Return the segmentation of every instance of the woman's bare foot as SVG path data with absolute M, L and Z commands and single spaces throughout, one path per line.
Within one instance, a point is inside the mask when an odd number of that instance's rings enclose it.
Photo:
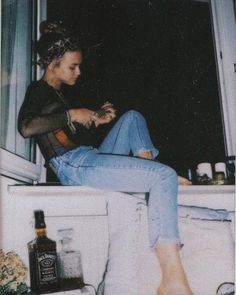
M 194 295 L 190 288 L 181 260 L 179 252 L 179 245 L 174 243 L 162 244 L 158 244 L 156 249 L 158 257 L 162 272 L 162 281 L 157 291 L 157 295 Z
M 181 185 L 190 185 L 193 183 L 191 181 L 181 176 L 178 176 L 178 184 Z
M 174 283 L 176 282 L 171 281 L 171 283 L 165 285 L 162 283 L 158 289 L 157 294 L 158 295 L 193 295 L 192 291 L 191 290 L 188 285 L 182 284 L 178 283 L 180 282 Z

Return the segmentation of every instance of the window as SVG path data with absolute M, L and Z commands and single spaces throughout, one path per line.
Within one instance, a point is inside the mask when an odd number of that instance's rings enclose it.
M 34 64 L 33 47 L 33 41 L 36 37 L 36 21 L 39 16 L 38 8 L 42 8 L 44 0 L 39 3 L 35 0 L 30 1 L 26 0 L 16 1 L 18 0 L 2 0 L 1 3 L 1 68 L 1 173 L 12 173 L 11 176 L 15 177 L 20 175 L 29 179 L 36 179 L 39 174 L 38 159 L 36 156 L 36 147 L 34 143 L 31 139 L 25 139 L 18 133 L 17 124 L 18 113 L 24 98 L 27 87 L 32 80 L 36 75 L 36 69 Z
M 1 107 L 2 111 L 1 122 L 1 130 L 2 138 L 1 147 L 6 150 L 22 157 L 28 160 L 35 162 L 35 148 L 30 139 L 26 140 L 20 136 L 17 130 L 17 115 L 24 98 L 27 87 L 31 80 L 32 74 L 32 30 L 33 26 L 32 7 L 33 1 L 16 1 L 2 0 L 2 50 L 1 73 L 2 77 L 1 98 Z
M 78 93 L 82 99 L 86 97 L 91 105 L 98 104 L 108 100 L 112 101 L 117 109 L 122 112 L 132 108 L 141 111 L 147 119 L 154 143 L 160 150 L 160 160 L 174 167 L 180 173 L 203 161 L 216 162 L 225 160 L 225 156 L 234 154 L 231 142 L 235 137 L 234 132 L 230 131 L 229 125 L 233 125 L 235 114 L 232 105 L 236 99 L 232 92 L 235 83 L 235 73 L 230 73 L 231 78 L 221 75 L 223 64 L 231 64 L 233 69 L 232 59 L 227 61 L 229 55 L 227 50 L 235 47 L 233 36 L 235 32 L 235 18 L 230 13 L 233 0 L 216 1 L 212 0 L 181 1 L 113 0 L 98 1 L 78 0 L 70 1 L 70 6 L 66 0 L 48 0 L 48 14 L 49 18 L 61 19 L 83 42 L 88 47 L 82 66 L 82 75 L 79 82 Z M 230 31 L 231 37 L 225 43 L 232 42 L 232 46 L 225 44 L 226 50 L 221 47 L 215 48 L 215 38 L 218 34 L 218 44 L 228 37 Z M 230 90 L 225 94 L 225 84 Z M 229 84 L 230 78 L 234 83 Z M 215 21 L 212 22 L 212 13 Z M 223 59 L 219 56 L 221 51 Z M 222 74 L 228 75 L 226 71 Z

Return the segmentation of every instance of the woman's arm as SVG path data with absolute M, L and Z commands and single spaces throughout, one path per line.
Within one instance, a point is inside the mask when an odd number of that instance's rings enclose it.
M 44 115 L 40 115 L 32 114 L 27 115 L 23 118 L 19 117 L 19 121 L 18 128 L 21 135 L 26 138 L 31 136 L 38 135 L 51 132 L 57 129 L 65 127 L 67 124 L 67 118 L 66 111 L 60 111 L 62 112 Z
M 50 93 L 43 88 L 39 87 L 37 83 L 32 83 L 28 88 L 25 97 L 25 99 L 21 107 L 18 118 L 18 129 L 20 133 L 23 137 L 29 137 L 46 133 L 50 132 L 56 129 L 61 128 L 67 125 L 67 116 L 66 111 L 59 102 L 54 101 L 50 99 Z
M 24 102 L 20 110 L 18 118 L 18 129 L 20 133 L 23 137 L 29 137 L 42 134 L 48 133 L 58 129 L 63 128 L 67 126 L 71 127 L 71 123 L 76 122 L 81 124 L 88 128 L 89 128 L 93 121 L 93 117 L 94 111 L 86 109 L 71 109 L 67 110 L 65 105 L 53 98 L 54 93 L 42 86 L 43 85 L 38 86 L 37 82 L 31 84 L 27 90 Z
M 93 117 L 94 111 L 87 109 L 72 109 L 66 110 L 61 108 L 57 110 L 52 111 L 46 114 L 38 114 L 37 112 L 33 112 L 32 107 L 30 112 L 22 110 L 22 115 L 19 116 L 19 131 L 24 138 L 51 132 L 58 129 L 68 126 L 71 127 L 71 122 L 79 123 L 88 128 L 90 127 L 93 121 Z

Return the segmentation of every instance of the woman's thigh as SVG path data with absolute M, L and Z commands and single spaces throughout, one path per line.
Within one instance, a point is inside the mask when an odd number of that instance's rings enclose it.
M 116 155 L 110 155 L 95 153 L 91 153 L 86 156 L 82 163 L 77 167 L 73 163 L 69 163 L 63 168 L 68 171 L 62 172 L 68 176 L 74 185 L 78 184 L 81 185 L 116 191 L 137 192 L 149 192 L 151 187 L 158 182 L 160 178 L 165 176 L 168 177 L 169 170 L 172 169 L 160 163 L 148 160 L 133 157 Z

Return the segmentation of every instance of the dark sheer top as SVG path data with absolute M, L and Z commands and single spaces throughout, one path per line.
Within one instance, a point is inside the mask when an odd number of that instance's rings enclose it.
M 69 136 L 68 120 L 66 111 L 69 107 L 65 99 L 62 99 L 55 89 L 42 80 L 31 83 L 27 90 L 24 101 L 19 113 L 18 122 L 18 130 L 23 137 L 35 137 L 41 151 L 46 161 L 57 155 L 57 151 L 63 146 L 56 137 L 53 131 L 63 128 L 63 129 Z

